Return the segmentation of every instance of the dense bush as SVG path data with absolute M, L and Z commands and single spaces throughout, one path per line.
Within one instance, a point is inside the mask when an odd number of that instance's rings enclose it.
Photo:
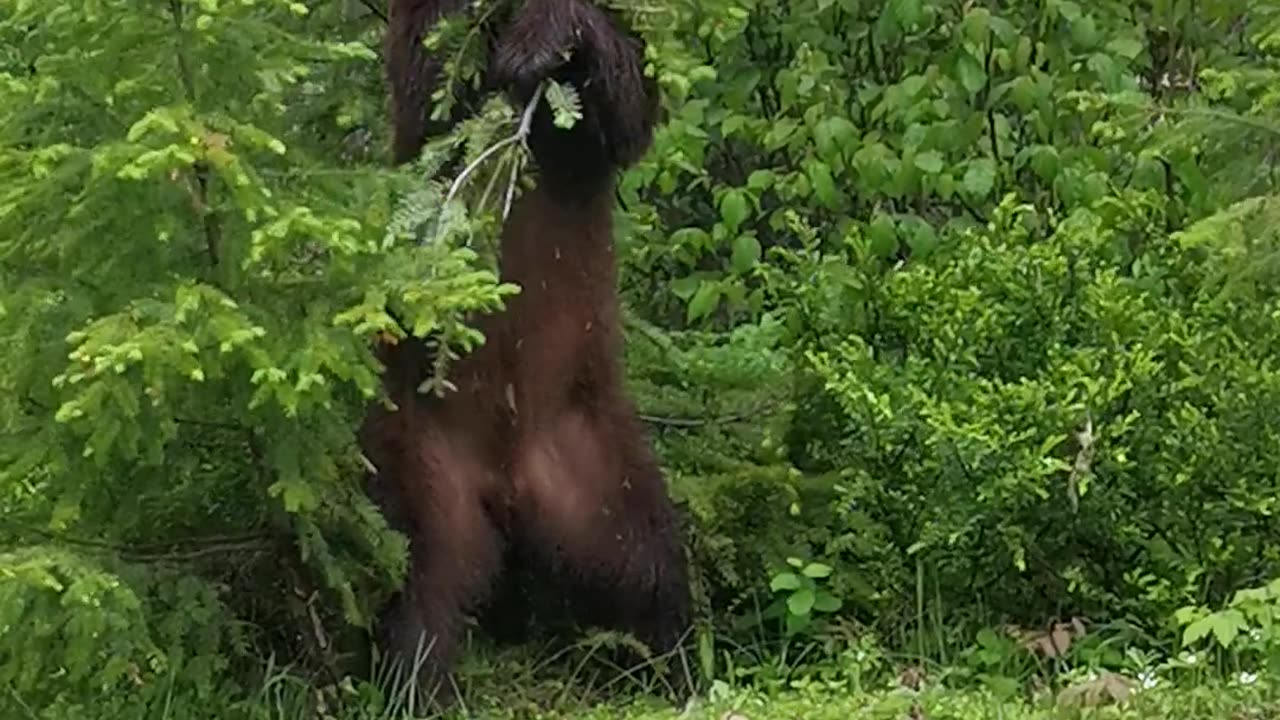
M 893 585 L 910 592 L 913 555 L 929 565 L 951 609 L 973 597 L 991 609 L 1031 623 L 1064 611 L 1098 618 L 1128 615 L 1149 622 L 1168 618 L 1181 603 L 1208 596 L 1217 599 L 1280 568 L 1274 500 L 1277 451 L 1274 410 L 1280 391 L 1273 358 L 1279 346 L 1275 292 L 1232 296 L 1216 278 L 1222 253 L 1204 251 L 1202 227 L 1177 236 L 1164 233 L 1159 194 L 1125 193 L 1098 211 L 1078 209 L 1048 233 L 1033 207 L 1003 206 L 989 232 L 971 234 L 930 260 L 887 276 L 877 290 L 875 320 L 808 354 L 813 368 L 840 404 L 845 432 L 812 441 L 811 452 L 846 475 L 841 484 L 849 528 L 825 552 L 843 551 L 865 522 L 884 526 L 903 561 Z M 859 573 L 857 551 L 846 553 L 851 573 Z M 884 614 L 902 597 L 868 607 Z
M 165 603 L 166 584 L 151 581 L 173 563 L 259 629 L 251 635 L 262 651 L 287 647 L 292 660 L 310 611 L 358 625 L 404 569 L 403 539 L 391 533 L 357 486 L 360 468 L 351 430 L 378 385 L 369 340 L 393 329 L 384 307 L 397 309 L 420 332 L 439 331 L 444 348 L 462 350 L 476 339 L 459 321 L 466 311 L 496 306 L 503 291 L 456 237 L 419 248 L 398 231 L 397 202 L 426 192 L 412 174 L 369 166 L 382 155 L 363 152 L 356 122 L 379 109 L 376 54 L 368 45 L 376 19 L 336 6 L 317 19 L 299 2 L 174 2 L 143 8 L 121 1 L 52 8 L 42 3 L 7 3 L 0 16 L 0 305 L 0 542 L 16 551 L 0 557 L 6 621 L 33 629 L 0 647 L 0 673 L 18 683 L 2 702 L 45 700 L 61 666 L 67 691 L 91 669 L 96 690 L 204 686 L 190 661 L 148 669 L 148 659 L 171 651 L 157 628 L 201 617 L 193 596 Z M 317 588 L 327 594 L 292 613 L 292 600 Z M 125 566 L 79 561 L 84 552 L 118 558 Z M 72 643 L 65 655 L 45 654 L 47 642 Z
M 1280 572 L 1274 504 L 1274 314 L 1271 176 L 1258 170 L 1274 140 L 1274 7 L 1262 2 L 1213 5 L 1022 3 L 1006 7 L 763 1 L 717 3 L 684 10 L 698 40 L 678 32 L 661 54 L 676 104 L 648 164 L 629 177 L 639 199 L 629 281 L 638 313 L 672 326 L 740 328 L 724 341 L 742 357 L 773 359 L 767 393 L 714 395 L 682 369 L 691 399 L 713 418 L 757 408 L 733 453 L 759 468 L 736 468 L 739 477 L 774 477 L 775 503 L 799 501 L 800 516 L 774 508 L 772 530 L 704 510 L 708 572 L 747 590 L 763 590 L 767 570 L 756 565 L 742 579 L 734 527 L 750 538 L 752 557 L 776 571 L 788 555 L 815 555 L 835 563 L 834 584 L 859 614 L 889 630 L 916 616 L 926 574 L 930 605 L 952 619 L 1044 621 L 1053 615 L 1129 618 L 1154 629 L 1192 599 L 1220 600 L 1243 583 Z M 720 425 L 681 437 L 673 462 L 719 477 L 726 432 Z M 760 498 L 759 485 L 690 481 L 683 487 L 694 496 L 720 492 L 733 498 L 694 506 L 741 509 L 740 489 Z M 789 400 L 768 403 L 781 384 L 791 388 Z M 758 408 L 777 410 L 766 425 Z

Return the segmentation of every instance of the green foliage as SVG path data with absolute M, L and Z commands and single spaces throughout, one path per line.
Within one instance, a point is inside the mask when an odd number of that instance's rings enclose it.
M 662 374 L 636 349 L 632 368 L 666 384 L 643 396 L 671 405 L 703 403 L 702 417 L 723 417 L 723 405 L 768 407 L 750 427 L 711 422 L 663 443 L 701 524 L 723 549 L 750 545 L 762 564 L 729 577 L 727 552 L 707 551 L 707 578 L 748 594 L 769 584 L 763 569 L 794 555 L 830 558 L 843 611 L 895 635 L 907 631 L 939 653 L 964 627 L 1005 618 L 1037 626 L 1056 616 L 1127 617 L 1165 639 L 1176 607 L 1229 596 L 1242 582 L 1280 572 L 1273 493 L 1276 338 L 1271 150 L 1274 140 L 1274 3 L 1223 3 L 1207 8 L 1160 3 L 1017 3 L 1000 7 L 727 0 L 670 6 L 675 20 L 651 32 L 651 59 L 672 111 L 648 159 L 623 182 L 631 208 L 625 288 L 644 319 L 681 330 L 672 336 L 691 357 L 697 344 L 729 346 L 749 328 L 770 329 L 769 341 L 713 368 L 727 376 L 759 356 L 781 358 L 753 389 Z M 757 513 L 747 522 L 724 521 L 702 503 L 726 453 L 751 460 L 733 469 L 743 497 L 775 497 L 790 508 Z
M 295 589 L 248 580 L 217 538 L 245 534 L 268 539 L 250 553 L 273 555 L 276 568 L 306 567 L 340 618 L 358 626 L 404 572 L 404 546 L 361 491 L 353 430 L 366 405 L 381 394 L 372 341 L 405 337 L 390 311 L 416 336 L 431 335 L 438 350 L 437 379 L 447 372 L 448 362 L 484 339 L 465 322 L 469 314 L 497 309 L 514 288 L 501 285 L 470 245 L 486 226 L 424 184 L 466 132 L 432 149 L 417 167 L 393 172 L 350 150 L 368 105 L 334 101 L 378 73 L 369 16 L 354 24 L 347 6 L 314 12 L 299 2 L 173 2 L 142 8 L 117 0 L 56 8 L 20 0 L 0 10 L 0 120 L 0 397 L 0 545 L 22 549 L 0 561 L 10 611 L 31 633 L 13 637 L 0 664 L 19 695 L 82 702 L 74 691 L 121 691 L 119 708 L 150 703 L 175 673 L 224 674 L 231 658 L 215 643 L 177 663 L 162 629 L 176 617 L 202 624 L 201 602 L 235 602 L 240 613 L 280 603 Z M 168 546 L 189 548 L 178 555 L 211 559 L 199 568 L 190 565 L 171 606 L 145 600 L 165 553 L 135 550 Z M 125 569 L 110 572 L 78 556 L 87 547 L 126 559 Z M 38 643 L 66 643 L 33 657 Z
M 778 597 L 774 604 L 765 610 L 764 617 L 784 617 L 786 632 L 790 635 L 798 634 L 809 627 L 815 616 L 837 612 L 841 606 L 841 601 L 819 584 L 831 575 L 832 567 L 821 563 L 806 563 L 797 558 L 788 558 L 787 563 L 795 570 L 780 572 L 774 575 L 769 587 Z
M 1212 611 L 1202 606 L 1191 606 L 1180 608 L 1176 615 L 1177 621 L 1183 626 L 1182 643 L 1187 646 L 1201 645 L 1208 641 L 1235 660 L 1262 661 L 1264 668 L 1273 673 L 1280 672 L 1280 578 L 1264 586 L 1238 590 L 1224 609 Z
M 582 118 L 581 100 L 574 87 L 550 80 L 547 84 L 546 98 L 554 113 L 554 122 L 557 127 L 567 129 L 572 128 L 575 123 Z
M 109 717 L 114 712 L 127 713 L 139 704 L 159 705 L 168 693 L 181 695 L 183 703 L 213 700 L 226 691 L 224 674 L 238 647 L 230 617 L 210 587 L 192 577 L 170 571 L 141 574 L 90 560 L 80 555 L 42 547 L 31 547 L 0 555 L 0 625 L 7 639 L 0 651 L 0 683 L 7 692 L 0 704 L 11 715 L 39 708 L 41 717 Z
M 964 243 L 939 251 L 936 263 L 913 264 L 884 278 L 876 289 L 874 318 L 833 346 L 809 351 L 809 363 L 838 403 L 849 427 L 864 428 L 826 450 L 850 479 L 843 500 L 891 527 L 916 529 L 896 537 L 904 556 L 919 554 L 938 568 L 945 589 L 981 588 L 989 603 L 1025 620 L 1052 615 L 1064 600 L 1087 615 L 1127 606 L 1148 617 L 1206 589 L 1217 594 L 1231 589 L 1238 578 L 1274 569 L 1273 521 L 1269 519 L 1270 453 L 1265 430 L 1280 387 L 1266 367 L 1276 350 L 1275 296 L 1225 301 L 1211 278 L 1217 258 L 1184 251 L 1177 237 L 1150 233 L 1160 205 L 1149 196 L 1127 193 L 1097 212 L 1078 209 L 1047 234 L 1045 221 L 1031 206 L 1002 206 L 989 232 L 968 234 Z M 1126 271 L 1117 266 L 1136 240 L 1143 248 Z M 1182 511 L 1187 501 L 1196 504 L 1194 516 Z

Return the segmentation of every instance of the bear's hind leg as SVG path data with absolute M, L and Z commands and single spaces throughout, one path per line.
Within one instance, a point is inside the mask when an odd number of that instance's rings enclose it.
M 410 538 L 408 573 L 403 590 L 387 605 L 378 618 L 377 637 L 388 661 L 394 664 L 390 677 L 402 681 L 414 679 L 424 701 L 447 705 L 455 698 L 449 676 L 459 653 L 466 614 L 485 603 L 502 563 L 503 538 L 486 510 L 486 501 L 498 484 L 497 475 L 463 442 L 427 430 L 420 444 L 397 457 L 379 481 L 399 480 L 393 493 Z
M 660 469 L 646 446 L 640 428 L 629 418 L 572 408 L 522 446 L 513 479 L 520 516 L 520 540 L 541 552 L 555 574 L 572 581 L 576 611 L 583 622 L 632 633 L 656 654 L 669 653 L 680 643 L 690 622 L 690 601 L 687 570 L 678 524 Z

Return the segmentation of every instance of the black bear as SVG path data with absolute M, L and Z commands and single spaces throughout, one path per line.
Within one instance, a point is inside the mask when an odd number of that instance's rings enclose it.
M 612 221 L 615 175 L 648 151 L 658 111 L 656 87 L 641 70 L 642 46 L 613 15 L 583 0 L 526 0 L 491 38 L 489 80 L 522 107 L 547 78 L 574 85 L 582 99 L 582 116 L 571 129 L 557 128 L 544 102 L 535 113 L 528 141 L 538 176 L 536 187 L 519 197 L 501 231 L 500 274 L 522 288 L 502 312 L 476 318 L 486 343 L 452 365 L 450 379 L 456 388 L 443 396 L 416 393 L 432 358 L 427 344 L 413 338 L 379 347 L 384 386 L 396 408 L 374 407 L 360 427 L 360 443 L 374 470 L 370 490 L 391 522 L 410 538 L 410 570 L 405 585 L 378 617 L 377 641 L 391 656 L 409 664 L 426 652 L 417 680 L 432 697 L 456 660 L 464 617 L 492 604 L 499 581 L 517 576 L 538 578 L 561 592 L 578 621 L 631 632 L 658 653 L 674 648 L 690 622 L 688 576 L 675 510 L 632 404 L 624 394 Z M 413 161 L 426 140 L 460 118 L 430 123 L 430 96 L 439 82 L 440 62 L 422 47 L 422 37 L 443 15 L 465 9 L 465 0 L 391 0 L 385 51 L 390 88 L 395 163 Z

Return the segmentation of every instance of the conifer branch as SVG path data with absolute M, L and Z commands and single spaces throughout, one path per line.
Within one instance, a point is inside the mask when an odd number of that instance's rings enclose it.
M 215 269 L 220 265 L 220 250 L 222 231 L 220 220 L 210 206 L 210 180 L 208 167 L 204 162 L 193 162 L 192 171 L 196 183 L 194 207 L 197 213 L 201 217 L 205 239 L 205 247 L 211 267 Z M 169 6 L 175 32 L 175 48 L 180 80 L 183 87 L 186 102 L 194 109 L 198 100 L 195 82 L 183 45 L 184 12 L 181 0 L 170 0 Z

